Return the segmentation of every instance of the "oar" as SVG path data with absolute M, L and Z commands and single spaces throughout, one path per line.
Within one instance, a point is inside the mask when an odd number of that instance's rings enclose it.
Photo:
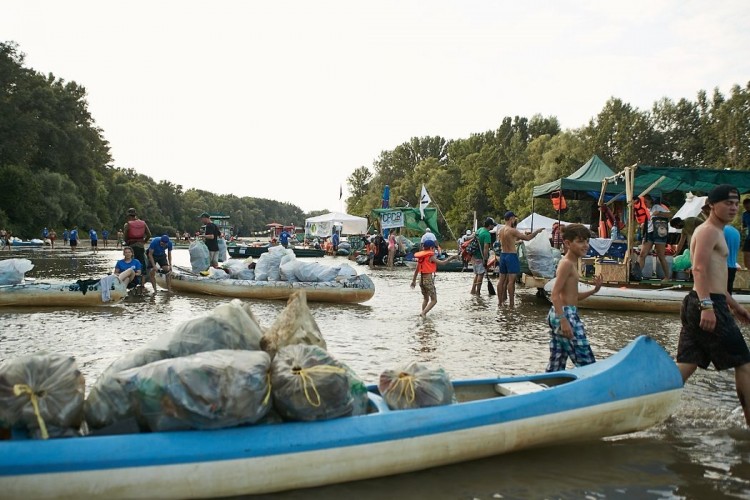
M 668 287 L 666 287 L 658 289 L 658 291 L 662 291 L 675 289 L 679 289 L 683 287 L 685 285 L 679 284 Z

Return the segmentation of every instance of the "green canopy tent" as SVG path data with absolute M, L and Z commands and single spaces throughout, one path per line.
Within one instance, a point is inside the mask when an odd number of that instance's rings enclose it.
M 563 196 L 569 199 L 594 199 L 598 198 L 598 194 L 601 190 L 601 183 L 604 178 L 614 176 L 615 172 L 603 161 L 597 155 L 593 155 L 590 160 L 569 176 L 541 185 L 533 187 L 533 198 L 539 198 L 548 196 L 551 194 L 562 191 Z M 613 185 L 608 193 L 614 194 L 618 194 L 624 190 Z
M 438 227 L 438 210 L 434 208 L 424 208 L 424 219 L 422 219 L 419 208 L 407 207 L 394 207 L 392 208 L 375 209 L 371 210 L 371 222 L 379 221 L 380 231 L 387 229 L 404 228 L 422 234 L 428 226 L 438 239 L 442 240 Z

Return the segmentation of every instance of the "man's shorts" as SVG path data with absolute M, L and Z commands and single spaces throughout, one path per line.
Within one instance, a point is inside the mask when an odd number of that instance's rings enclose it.
M 500 274 L 520 274 L 520 261 L 516 253 L 508 253 L 502 252 L 500 256 L 499 270 Z
M 98 245 L 98 240 L 91 240 L 91 247 L 97 247 Z
M 568 357 L 572 360 L 575 366 L 584 366 L 595 362 L 595 357 L 588 341 L 583 323 L 579 318 L 576 306 L 563 306 L 563 314 L 570 324 L 573 332 L 573 339 L 563 337 L 559 323 L 553 322 L 555 315 L 555 309 L 552 305 L 547 317 L 547 321 L 550 328 L 550 358 L 546 371 L 551 372 L 565 370 Z
M 678 345 L 676 360 L 679 363 L 695 364 L 704 369 L 712 362 L 717 371 L 737 367 L 750 362 L 750 351 L 738 326 L 730 311 L 724 295 L 718 294 L 711 294 L 716 321 L 714 332 L 706 332 L 700 328 L 700 303 L 696 291 L 690 291 L 683 300 L 680 314 L 682 325 Z
M 153 258 L 154 262 L 160 266 L 160 268 L 165 268 L 163 267 L 169 266 L 169 263 L 166 255 L 158 255 Z M 150 270 L 152 267 L 149 259 L 148 266 Z
M 742 250 L 744 252 L 750 252 L 750 238 L 746 239 L 745 239 L 743 243 Z
M 481 275 L 485 273 L 486 271 L 484 264 L 484 261 L 481 259 L 473 258 L 472 263 L 473 271 L 475 275 Z
M 421 273 L 420 284 L 420 288 L 422 292 L 423 297 L 428 298 L 436 299 L 436 289 L 434 283 L 434 275 L 431 273 Z
M 218 266 L 218 259 L 219 251 L 209 251 L 209 254 L 210 266 L 215 267 L 213 266 Z
M 70 246 L 74 247 L 77 246 L 78 243 L 77 240 L 70 240 Z

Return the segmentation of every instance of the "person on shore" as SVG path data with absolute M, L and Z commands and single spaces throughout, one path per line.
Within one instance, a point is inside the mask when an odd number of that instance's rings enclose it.
M 72 251 L 75 251 L 77 247 L 78 243 L 78 231 L 77 226 L 74 226 L 72 230 L 70 231 L 69 236 L 69 243 Z
M 49 233 L 49 237 L 51 244 L 51 248 L 54 249 L 54 245 L 56 240 L 57 235 L 55 230 L 54 229 L 50 229 Z
M 133 251 L 134 257 L 140 261 L 142 265 L 142 269 L 147 269 L 147 265 L 144 242 L 151 238 L 151 232 L 146 222 L 138 218 L 135 208 L 129 208 L 127 212 L 128 219 L 123 228 L 123 240 L 127 246 L 131 247 Z M 141 293 L 144 289 L 144 284 L 141 280 Z
M 685 383 L 698 367 L 706 369 L 711 362 L 718 371 L 734 368 L 736 389 L 744 414 L 746 424 L 750 427 L 750 351 L 732 314 L 743 323 L 750 323 L 750 313 L 727 292 L 727 262 L 728 250 L 723 230 L 735 217 L 739 209 L 739 192 L 735 187 L 725 184 L 718 186 L 709 192 L 707 197 L 711 210 L 708 220 L 695 230 L 691 244 L 692 270 L 694 281 L 693 288 L 683 300 L 680 314 L 682 326 L 678 342 L 676 362 Z
M 279 239 L 280 243 L 284 248 L 288 248 L 289 242 L 291 235 L 285 228 L 282 228 L 282 232 L 279 235 Z
M 173 245 L 168 235 L 165 234 L 160 237 L 154 237 L 151 241 L 147 252 L 149 279 L 155 292 L 157 291 L 156 280 L 157 264 L 160 273 L 166 275 L 167 291 L 172 292 L 171 283 L 172 255 Z
M 117 237 L 116 248 L 120 248 L 123 247 L 124 243 L 124 234 L 122 230 L 118 229 L 117 233 Z
M 747 270 L 750 265 L 750 197 L 743 199 L 743 204 L 744 212 L 742 213 L 741 224 L 743 242 L 742 244 L 743 266 Z
M 547 323 L 550 328 L 550 356 L 546 372 L 563 371 L 566 367 L 568 357 L 577 366 L 584 366 L 595 362 L 595 358 L 586 335 L 585 328 L 577 313 L 578 302 L 598 292 L 603 282 L 601 275 L 594 276 L 594 289 L 582 293 L 578 291 L 579 274 L 578 261 L 588 253 L 590 234 L 589 228 L 581 224 L 568 224 L 562 230 L 563 241 L 567 251 L 557 266 L 556 277 L 551 294 L 552 305 L 547 316 Z
M 210 215 L 206 211 L 201 214 L 202 223 L 205 225 L 204 233 L 202 236 L 209 251 L 209 258 L 210 266 L 217 269 L 219 268 L 218 260 L 219 248 L 218 240 L 221 235 L 221 233 L 216 224 L 212 222 Z
M 43 242 L 46 244 L 46 241 L 49 237 L 49 231 L 47 227 L 44 227 L 41 233 Z
M 417 276 L 420 276 L 420 287 L 423 297 L 422 307 L 420 316 L 424 318 L 427 314 L 437 303 L 437 298 L 434 278 L 438 266 L 449 262 L 459 256 L 453 255 L 445 259 L 438 259 L 435 250 L 435 242 L 432 240 L 426 240 L 423 245 L 424 249 L 414 254 L 414 256 L 417 260 L 417 264 L 410 287 L 415 289 Z
M 433 234 L 431 230 L 428 226 L 420 240 L 420 243 L 424 249 L 424 243 L 429 240 L 433 242 L 435 244 L 434 247 L 437 247 L 437 239 L 434 233 Z
M 480 295 L 482 282 L 483 284 L 484 275 L 487 271 L 487 264 L 489 251 L 491 243 L 491 235 L 488 229 L 496 227 L 496 223 L 492 217 L 487 217 L 484 222 L 484 225 L 476 231 L 475 238 L 477 238 L 478 246 L 476 251 L 472 256 L 472 265 L 474 274 L 474 278 L 472 283 L 471 294 Z
M 67 228 L 65 228 L 63 232 L 63 236 L 64 246 L 67 246 L 69 241 L 69 232 Z
M 105 228 L 102 232 L 103 247 L 106 248 L 108 247 L 109 231 L 106 229 Z
M 664 205 L 655 203 L 651 195 L 647 194 L 643 197 L 650 214 L 647 224 L 646 236 L 643 240 L 640 254 L 637 262 L 642 270 L 644 266 L 646 258 L 650 253 L 652 248 L 655 248 L 658 261 L 662 268 L 663 274 L 662 282 L 666 282 L 670 280 L 669 271 L 665 255 L 666 244 L 668 237 L 668 221 L 672 214 Z M 647 280 L 649 277 L 644 276 Z
M 11 232 L 12 231 L 3 229 L 4 230 L 0 230 L 0 249 L 4 249 L 7 245 L 9 252 L 10 250 L 10 244 Z
M 90 243 L 91 249 L 92 249 L 94 253 L 98 253 L 98 236 L 96 231 L 93 227 L 89 231 Z
M 388 248 L 387 267 L 391 269 L 394 267 L 394 261 L 397 249 L 397 245 L 395 231 L 391 230 L 388 237 Z
M 338 231 L 334 230 L 332 237 L 331 236 L 332 250 L 333 254 L 335 255 L 338 250 L 338 248 L 340 241 L 340 237 Z
M 128 288 L 135 288 L 139 283 L 142 276 L 142 267 L 140 261 L 133 258 L 133 252 L 132 248 L 125 246 L 122 251 L 123 253 L 123 259 L 117 261 L 114 270 L 114 275 L 118 276 L 118 279 Z
M 510 309 L 514 307 L 515 293 L 515 281 L 521 270 L 520 261 L 517 254 L 516 243 L 518 240 L 529 241 L 545 229 L 540 228 L 529 234 L 521 233 L 516 227 L 518 223 L 516 215 L 511 211 L 507 211 L 504 215 L 505 224 L 497 233 L 497 238 L 500 242 L 501 251 L 499 261 L 499 275 L 497 287 L 498 299 L 498 305 L 503 306 L 507 297 Z

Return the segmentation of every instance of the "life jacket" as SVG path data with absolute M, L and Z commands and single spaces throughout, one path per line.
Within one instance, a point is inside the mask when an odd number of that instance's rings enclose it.
M 145 236 L 145 231 L 146 225 L 145 221 L 138 219 L 128 222 L 128 226 L 127 245 L 138 242 L 142 242 Z
M 434 250 L 424 250 L 417 252 L 413 255 L 418 261 L 418 268 L 419 272 L 424 273 L 435 273 L 437 270 L 437 262 L 430 262 L 430 257 L 434 254 Z
M 561 191 L 557 191 L 550 194 L 550 198 L 555 211 L 561 212 L 567 210 L 567 203 Z
M 638 224 L 642 224 L 649 220 L 650 216 L 649 210 L 646 206 L 645 202 L 644 197 L 638 197 L 633 200 L 633 213 L 636 220 Z

